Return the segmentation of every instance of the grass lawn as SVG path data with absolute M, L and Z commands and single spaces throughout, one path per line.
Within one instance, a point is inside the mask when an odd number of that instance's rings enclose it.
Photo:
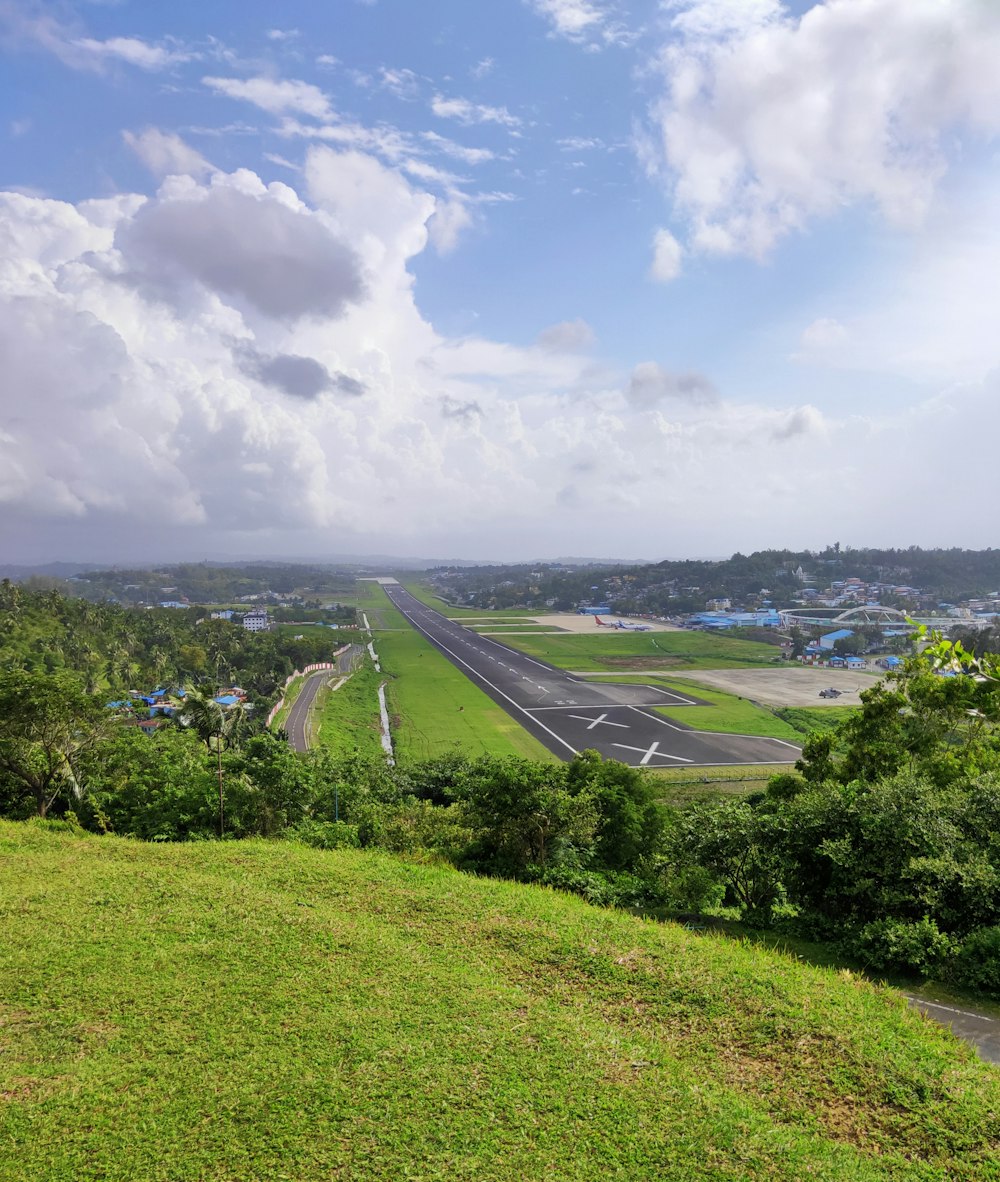
M 399 760 L 419 760 L 459 750 L 471 756 L 482 754 L 513 755 L 549 762 L 556 758 L 433 647 L 422 635 L 407 626 L 406 632 L 378 632 L 375 641 L 383 670 L 389 677 L 386 693 L 390 712 L 390 727 Z
M 314 731 L 317 746 L 326 748 L 339 755 L 360 754 L 368 756 L 382 755 L 379 708 L 377 696 L 378 686 L 384 678 L 376 673 L 367 654 L 362 664 L 338 690 L 332 691 L 325 687 L 320 690 L 313 707 L 313 716 L 316 720 Z
M 769 666 L 778 650 L 769 644 L 696 632 L 621 633 L 617 631 L 611 634 L 576 634 L 509 637 L 510 646 L 560 668 L 575 671 L 608 671 L 616 669 L 677 669 L 756 667 Z
M 494 635 L 508 633 L 557 633 L 559 630 L 543 624 L 537 624 L 532 621 L 523 623 L 514 622 L 510 623 L 490 624 L 486 623 L 470 625 L 471 629 L 480 635 Z
M 802 1182 L 979 1182 L 998 1177 L 1000 1076 L 949 1034 L 910 1011 L 897 992 L 754 946 L 594 908 L 567 896 L 359 851 L 314 851 L 290 843 L 254 841 L 151 845 L 109 837 L 75 837 L 30 824 L 0 823 L 0 999 L 0 1181 L 7 1182 L 244 1182 L 412 1179 L 488 1182 L 627 1180 L 631 1182 Z

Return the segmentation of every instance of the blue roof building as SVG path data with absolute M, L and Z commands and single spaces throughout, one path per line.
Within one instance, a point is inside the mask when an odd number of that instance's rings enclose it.
M 823 649 L 833 649 L 837 640 L 848 638 L 854 635 L 853 631 L 848 629 L 840 629 L 820 637 L 819 644 Z

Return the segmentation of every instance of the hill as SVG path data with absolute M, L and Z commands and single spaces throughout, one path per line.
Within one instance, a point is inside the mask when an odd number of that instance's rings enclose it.
M 1000 1077 L 948 1034 L 906 1009 L 898 994 L 746 946 L 597 909 L 567 896 L 357 851 L 321 852 L 278 841 L 157 845 L 76 835 L 51 826 L 0 822 L 0 1178 L 7 1182 L 63 1180 L 472 1179 L 946 1179 L 996 1179 L 1000 1129 Z

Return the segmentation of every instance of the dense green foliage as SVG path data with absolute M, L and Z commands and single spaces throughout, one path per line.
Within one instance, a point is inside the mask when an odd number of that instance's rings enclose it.
M 296 668 L 327 658 L 339 642 L 336 631 L 307 629 L 300 640 L 284 631 L 249 633 L 231 621 L 204 619 L 196 612 L 165 609 L 130 610 L 114 603 L 92 603 L 51 593 L 34 592 L 6 581 L 0 583 L 0 670 L 20 669 L 37 675 L 71 674 L 88 694 L 119 694 L 133 688 L 147 691 L 159 685 L 204 683 L 215 685 L 239 684 L 257 698 L 273 698 L 279 685 Z
M 1000 995 L 1000 672 L 997 657 L 973 658 L 956 643 L 938 641 L 902 672 L 862 694 L 863 707 L 834 729 L 808 738 L 796 774 L 774 776 L 766 793 L 749 800 L 697 807 L 685 816 L 683 846 L 693 864 L 709 869 L 749 920 L 770 923 L 779 902 L 790 907 L 789 927 L 809 937 L 838 940 L 844 951 L 878 970 L 906 970 L 943 977 L 961 985 Z

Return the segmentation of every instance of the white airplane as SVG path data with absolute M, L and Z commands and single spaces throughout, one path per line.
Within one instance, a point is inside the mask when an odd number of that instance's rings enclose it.
M 607 621 L 603 621 L 599 616 L 595 616 L 595 621 L 597 626 L 620 630 L 637 631 L 649 631 L 653 629 L 648 625 L 636 623 L 628 623 L 620 619 L 613 622 Z

